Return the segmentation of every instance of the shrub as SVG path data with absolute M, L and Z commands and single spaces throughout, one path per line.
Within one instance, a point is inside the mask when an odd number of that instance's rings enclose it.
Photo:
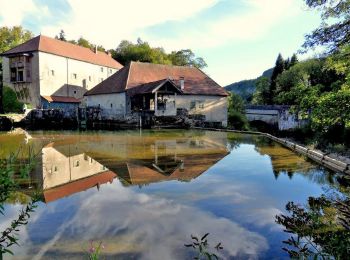
M 229 127 L 233 128 L 237 130 L 248 130 L 248 122 L 244 114 L 241 113 L 237 111 L 230 111 L 228 115 L 228 123 Z
M 15 91 L 10 88 L 6 86 L 4 86 L 3 91 L 3 104 L 4 112 L 7 113 L 17 113 L 22 112 L 23 107 L 23 103 L 18 101 Z

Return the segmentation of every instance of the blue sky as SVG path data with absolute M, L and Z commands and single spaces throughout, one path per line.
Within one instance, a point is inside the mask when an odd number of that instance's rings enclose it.
M 167 51 L 190 48 L 199 56 L 203 57 L 209 66 L 204 70 L 215 80 L 223 86 L 236 81 L 257 77 L 265 70 L 273 66 L 279 52 L 285 57 L 290 56 L 299 49 L 304 39 L 304 35 L 319 25 L 320 21 L 318 12 L 307 9 L 303 0 L 181 0 L 174 1 L 160 0 L 150 0 L 146 1 L 138 0 L 103 0 L 95 1 L 73 0 L 0 0 L 0 26 L 21 25 L 37 34 L 41 33 L 53 37 L 62 29 L 66 32 L 67 38 L 76 39 L 82 36 L 94 43 L 103 45 L 107 48 L 115 48 L 123 38 L 134 42 L 139 37 L 148 42 L 153 46 L 162 46 Z

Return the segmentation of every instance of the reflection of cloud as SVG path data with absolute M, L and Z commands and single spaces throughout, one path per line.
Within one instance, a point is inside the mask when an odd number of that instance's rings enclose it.
M 255 209 L 253 214 L 249 214 L 245 215 L 246 219 L 246 221 L 258 226 L 262 227 L 266 226 L 270 226 L 271 230 L 280 230 L 282 226 L 276 225 L 275 220 L 275 216 L 278 215 L 282 214 L 282 211 L 276 208 L 271 207 L 269 208 L 264 207 L 266 208 L 261 208 Z
M 78 202 L 79 208 L 70 221 L 62 226 L 60 239 L 56 236 L 54 240 L 48 241 L 46 245 L 40 245 L 40 249 L 47 249 L 47 254 L 54 251 L 59 254 L 70 251 L 81 253 L 81 245 L 85 241 L 92 239 L 100 239 L 106 242 L 109 253 L 114 254 L 137 254 L 144 259 L 184 259 L 188 250 L 182 245 L 190 240 L 190 234 L 197 234 L 202 235 L 206 232 L 210 233 L 210 240 L 211 244 L 221 241 L 226 245 L 224 254 L 232 256 L 237 255 L 255 257 L 261 250 L 266 250 L 268 246 L 265 238 L 253 232 L 249 231 L 225 218 L 218 218 L 208 213 L 192 207 L 182 205 L 167 199 L 136 193 L 131 189 L 126 189 L 118 183 L 105 186 L 100 192 L 85 194 L 81 194 Z M 80 245 L 75 248 L 71 245 L 79 243 Z

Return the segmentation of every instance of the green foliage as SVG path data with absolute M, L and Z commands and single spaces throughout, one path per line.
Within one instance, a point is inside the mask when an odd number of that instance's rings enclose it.
M 4 112 L 7 113 L 18 113 L 22 112 L 23 104 L 23 103 L 18 101 L 16 93 L 10 88 L 5 86 L 3 89 L 3 104 Z
M 29 153 L 29 158 L 24 164 L 18 160 L 18 154 L 12 154 L 5 160 L 0 162 L 0 215 L 4 215 L 4 203 L 10 198 L 12 193 L 17 189 L 16 175 L 19 175 L 20 178 L 27 178 L 35 166 L 35 156 L 30 148 Z M 19 238 L 17 236 L 17 232 L 19 231 L 19 227 L 27 224 L 30 217 L 30 213 L 34 212 L 34 210 L 38 201 L 38 196 L 34 196 L 36 197 L 30 202 L 20 211 L 19 215 L 16 219 L 12 221 L 10 226 L 0 233 L 0 259 L 2 255 L 7 253 L 12 254 L 12 252 L 9 248 L 14 245 L 18 243 Z
M 278 76 L 285 70 L 286 66 L 289 66 L 289 61 L 286 62 L 283 58 L 281 54 L 279 54 L 276 60 L 274 69 L 273 70 L 271 77 L 269 88 L 269 94 L 265 100 L 264 99 L 264 103 L 269 104 L 269 105 L 273 104 L 274 95 L 276 88 L 276 81 Z
M 58 35 L 55 36 L 55 40 L 56 39 L 63 41 L 67 41 L 64 30 L 62 28 Z
M 33 34 L 29 31 L 24 29 L 20 26 L 8 27 L 4 26 L 6 27 L 0 27 L 0 53 L 2 53 L 8 50 L 13 48 L 18 45 L 32 38 Z M 2 104 L 3 104 L 2 75 L 2 59 L 0 56 L 0 113 L 4 113 L 4 110 Z
M 344 45 L 349 44 L 350 40 L 350 18 L 349 14 L 350 6 L 350 0 L 305 0 L 306 4 L 311 8 L 318 9 L 321 13 L 322 22 L 321 25 L 305 37 L 305 41 L 303 45 L 304 51 L 317 46 L 325 46 L 330 52 L 334 52 L 340 47 Z
M 327 93 L 318 98 L 314 100 L 315 105 L 313 110 L 311 114 L 312 118 L 312 123 L 315 127 L 319 128 L 324 131 L 328 131 L 329 128 L 335 125 L 339 125 L 343 126 L 348 129 L 350 129 L 350 86 L 344 86 L 343 88 L 337 91 Z
M 270 92 L 270 82 L 268 78 L 263 76 L 256 80 L 256 90 L 253 95 L 252 102 L 252 104 L 257 104 L 264 105 L 268 103 Z
M 305 259 L 347 259 L 350 252 L 350 234 L 349 223 L 350 217 L 349 213 L 350 207 L 350 202 L 348 198 L 328 198 L 324 195 L 318 198 L 311 197 L 309 198 L 307 207 L 302 207 L 290 201 L 286 206 L 289 215 L 282 215 L 276 216 L 276 222 L 285 227 L 285 232 L 293 234 L 290 238 L 282 242 L 288 246 L 283 248 L 292 258 Z
M 192 50 L 188 49 L 183 49 L 185 50 L 176 51 L 172 51 L 168 56 L 168 57 L 173 65 L 184 66 L 191 66 L 196 67 L 201 69 L 202 68 L 207 67 L 207 65 L 203 58 L 199 57 L 196 57 Z
M 256 91 L 256 86 L 257 82 L 261 77 L 265 77 L 269 79 L 270 79 L 272 74 L 273 68 L 263 71 L 262 76 L 261 76 L 255 79 L 245 80 L 233 83 L 225 87 L 226 90 L 237 94 L 242 97 L 244 101 L 248 103 L 252 102 L 254 92 Z
M 206 233 L 205 235 L 200 238 L 200 237 L 195 236 L 191 235 L 192 240 L 190 244 L 185 244 L 184 246 L 189 248 L 191 247 L 196 250 L 196 256 L 192 259 L 197 259 L 197 260 L 201 259 L 205 259 L 209 260 L 214 259 L 218 259 L 220 258 L 216 254 L 209 251 L 209 246 L 208 239 L 209 233 Z M 218 252 L 223 249 L 222 243 L 220 242 L 214 247 L 216 250 Z
M 20 26 L 8 27 L 4 26 L 6 27 L 0 27 L 0 53 L 4 52 L 10 49 L 15 47 L 20 44 L 32 38 L 33 38 L 33 33 L 29 31 L 24 29 Z
M 177 51 L 174 51 L 169 54 L 167 54 L 163 48 L 157 48 L 151 47 L 148 43 L 143 41 L 139 38 L 136 44 L 129 41 L 123 40 L 119 45 L 116 50 L 112 51 L 113 58 L 117 60 L 124 65 L 132 61 L 150 62 L 150 63 L 175 65 L 184 66 L 193 66 L 199 68 L 203 68 L 207 66 L 207 65 L 203 59 L 199 57 L 196 57 L 194 53 L 189 49 Z
M 105 248 L 102 242 L 103 241 L 98 242 L 90 241 L 90 244 L 88 249 L 87 252 L 89 260 L 96 260 L 100 259 L 101 251 Z
M 248 130 L 248 121 L 245 115 L 245 105 L 243 99 L 238 95 L 234 93 L 231 93 L 228 99 L 228 123 L 229 127 L 239 130 Z

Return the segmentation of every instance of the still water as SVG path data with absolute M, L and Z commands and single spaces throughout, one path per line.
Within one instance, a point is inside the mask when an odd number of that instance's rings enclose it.
M 305 204 L 309 196 L 317 196 L 327 189 L 338 189 L 339 185 L 334 175 L 318 165 L 310 162 L 264 137 L 220 132 L 180 130 L 136 131 L 113 132 L 19 132 L 0 135 L 0 158 L 4 158 L 12 152 L 21 151 L 19 156 L 26 157 L 30 146 L 37 154 L 37 165 L 29 179 L 21 182 L 21 188 L 5 206 L 5 216 L 0 216 L 0 230 L 4 229 L 17 215 L 22 206 L 37 190 L 40 194 L 41 201 L 26 226 L 19 231 L 20 245 L 12 248 L 15 255 L 8 259 L 80 259 L 85 256 L 91 240 L 104 242 L 103 257 L 116 259 L 186 259 L 193 255 L 191 249 L 184 247 L 184 243 L 191 242 L 191 234 L 202 236 L 209 231 L 209 244 L 223 243 L 224 249 L 220 256 L 229 259 L 255 259 L 288 258 L 282 249 L 282 241 L 288 236 L 275 221 L 275 215 L 285 212 L 285 205 L 289 201 Z

